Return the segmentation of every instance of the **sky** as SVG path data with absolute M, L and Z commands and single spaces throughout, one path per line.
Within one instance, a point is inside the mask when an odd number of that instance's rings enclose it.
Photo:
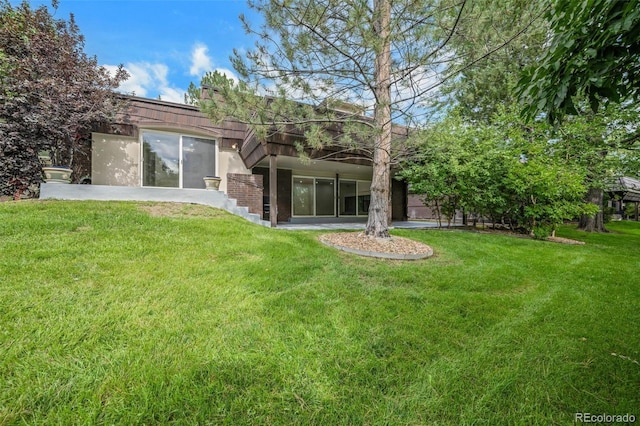
M 239 19 L 239 14 L 245 14 L 251 23 L 259 23 L 259 16 L 249 9 L 245 1 L 223 0 L 59 0 L 58 10 L 52 10 L 50 1 L 30 0 L 32 9 L 46 4 L 56 18 L 68 20 L 69 14 L 73 14 L 81 33 L 85 38 L 85 54 L 96 57 L 100 65 L 114 69 L 121 63 L 128 71 L 131 77 L 120 86 L 121 91 L 138 96 L 183 103 L 186 90 L 191 82 L 198 85 L 203 74 L 208 71 L 218 70 L 234 76 L 229 58 L 235 48 L 242 52 L 252 49 L 255 40 L 246 34 Z M 21 2 L 11 0 L 14 5 Z

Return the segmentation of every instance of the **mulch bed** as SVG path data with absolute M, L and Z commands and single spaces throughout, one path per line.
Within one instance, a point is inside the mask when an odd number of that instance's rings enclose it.
M 427 245 L 407 238 L 394 236 L 385 239 L 370 237 L 363 232 L 342 232 L 336 233 L 323 234 L 319 237 L 322 241 L 335 246 L 345 247 L 357 250 L 372 252 L 403 255 L 408 255 L 427 254 L 432 253 L 431 247 Z

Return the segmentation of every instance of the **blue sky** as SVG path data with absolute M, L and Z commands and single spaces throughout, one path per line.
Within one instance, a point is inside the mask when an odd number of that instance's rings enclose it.
M 198 84 L 205 71 L 222 70 L 233 76 L 229 58 L 234 48 L 244 51 L 252 48 L 254 40 L 245 34 L 238 16 L 243 12 L 252 23 L 259 22 L 259 17 L 249 9 L 245 1 L 221 0 L 60 0 L 58 9 L 53 13 L 57 19 L 68 19 L 70 13 L 74 14 L 76 22 L 85 38 L 85 53 L 96 56 L 101 65 L 112 68 L 122 63 L 132 76 L 121 87 L 122 91 L 144 97 L 161 98 L 168 101 L 183 102 L 185 92 L 191 82 Z M 35 8 L 43 4 L 50 6 L 50 1 L 30 0 L 30 4 Z M 12 0 L 12 4 L 20 3 Z

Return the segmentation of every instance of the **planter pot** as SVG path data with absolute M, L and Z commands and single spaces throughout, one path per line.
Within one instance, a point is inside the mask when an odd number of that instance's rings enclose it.
M 59 166 L 54 166 L 50 167 L 42 167 L 45 178 L 45 182 L 50 183 L 59 183 L 70 184 L 71 180 L 72 169 L 67 167 Z
M 220 184 L 221 178 L 213 176 L 204 176 L 203 179 L 207 190 L 219 190 L 219 186 Z

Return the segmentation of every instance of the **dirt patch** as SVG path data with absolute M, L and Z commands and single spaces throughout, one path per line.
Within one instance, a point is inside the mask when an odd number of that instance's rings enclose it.
M 173 203 L 146 203 L 139 205 L 140 210 L 141 210 L 154 217 L 171 217 L 175 218 L 182 217 L 219 217 L 225 214 L 219 209 L 197 204 Z
M 550 237 L 546 238 L 546 242 L 547 241 L 565 244 L 576 245 L 585 245 L 585 242 L 566 238 L 558 237 Z
M 365 235 L 364 232 L 342 232 L 338 233 L 323 234 L 319 237 L 321 241 L 337 247 L 343 247 L 364 252 L 368 252 L 398 255 L 429 255 L 433 253 L 432 248 L 425 244 L 407 238 L 394 236 L 386 239 L 374 238 Z

